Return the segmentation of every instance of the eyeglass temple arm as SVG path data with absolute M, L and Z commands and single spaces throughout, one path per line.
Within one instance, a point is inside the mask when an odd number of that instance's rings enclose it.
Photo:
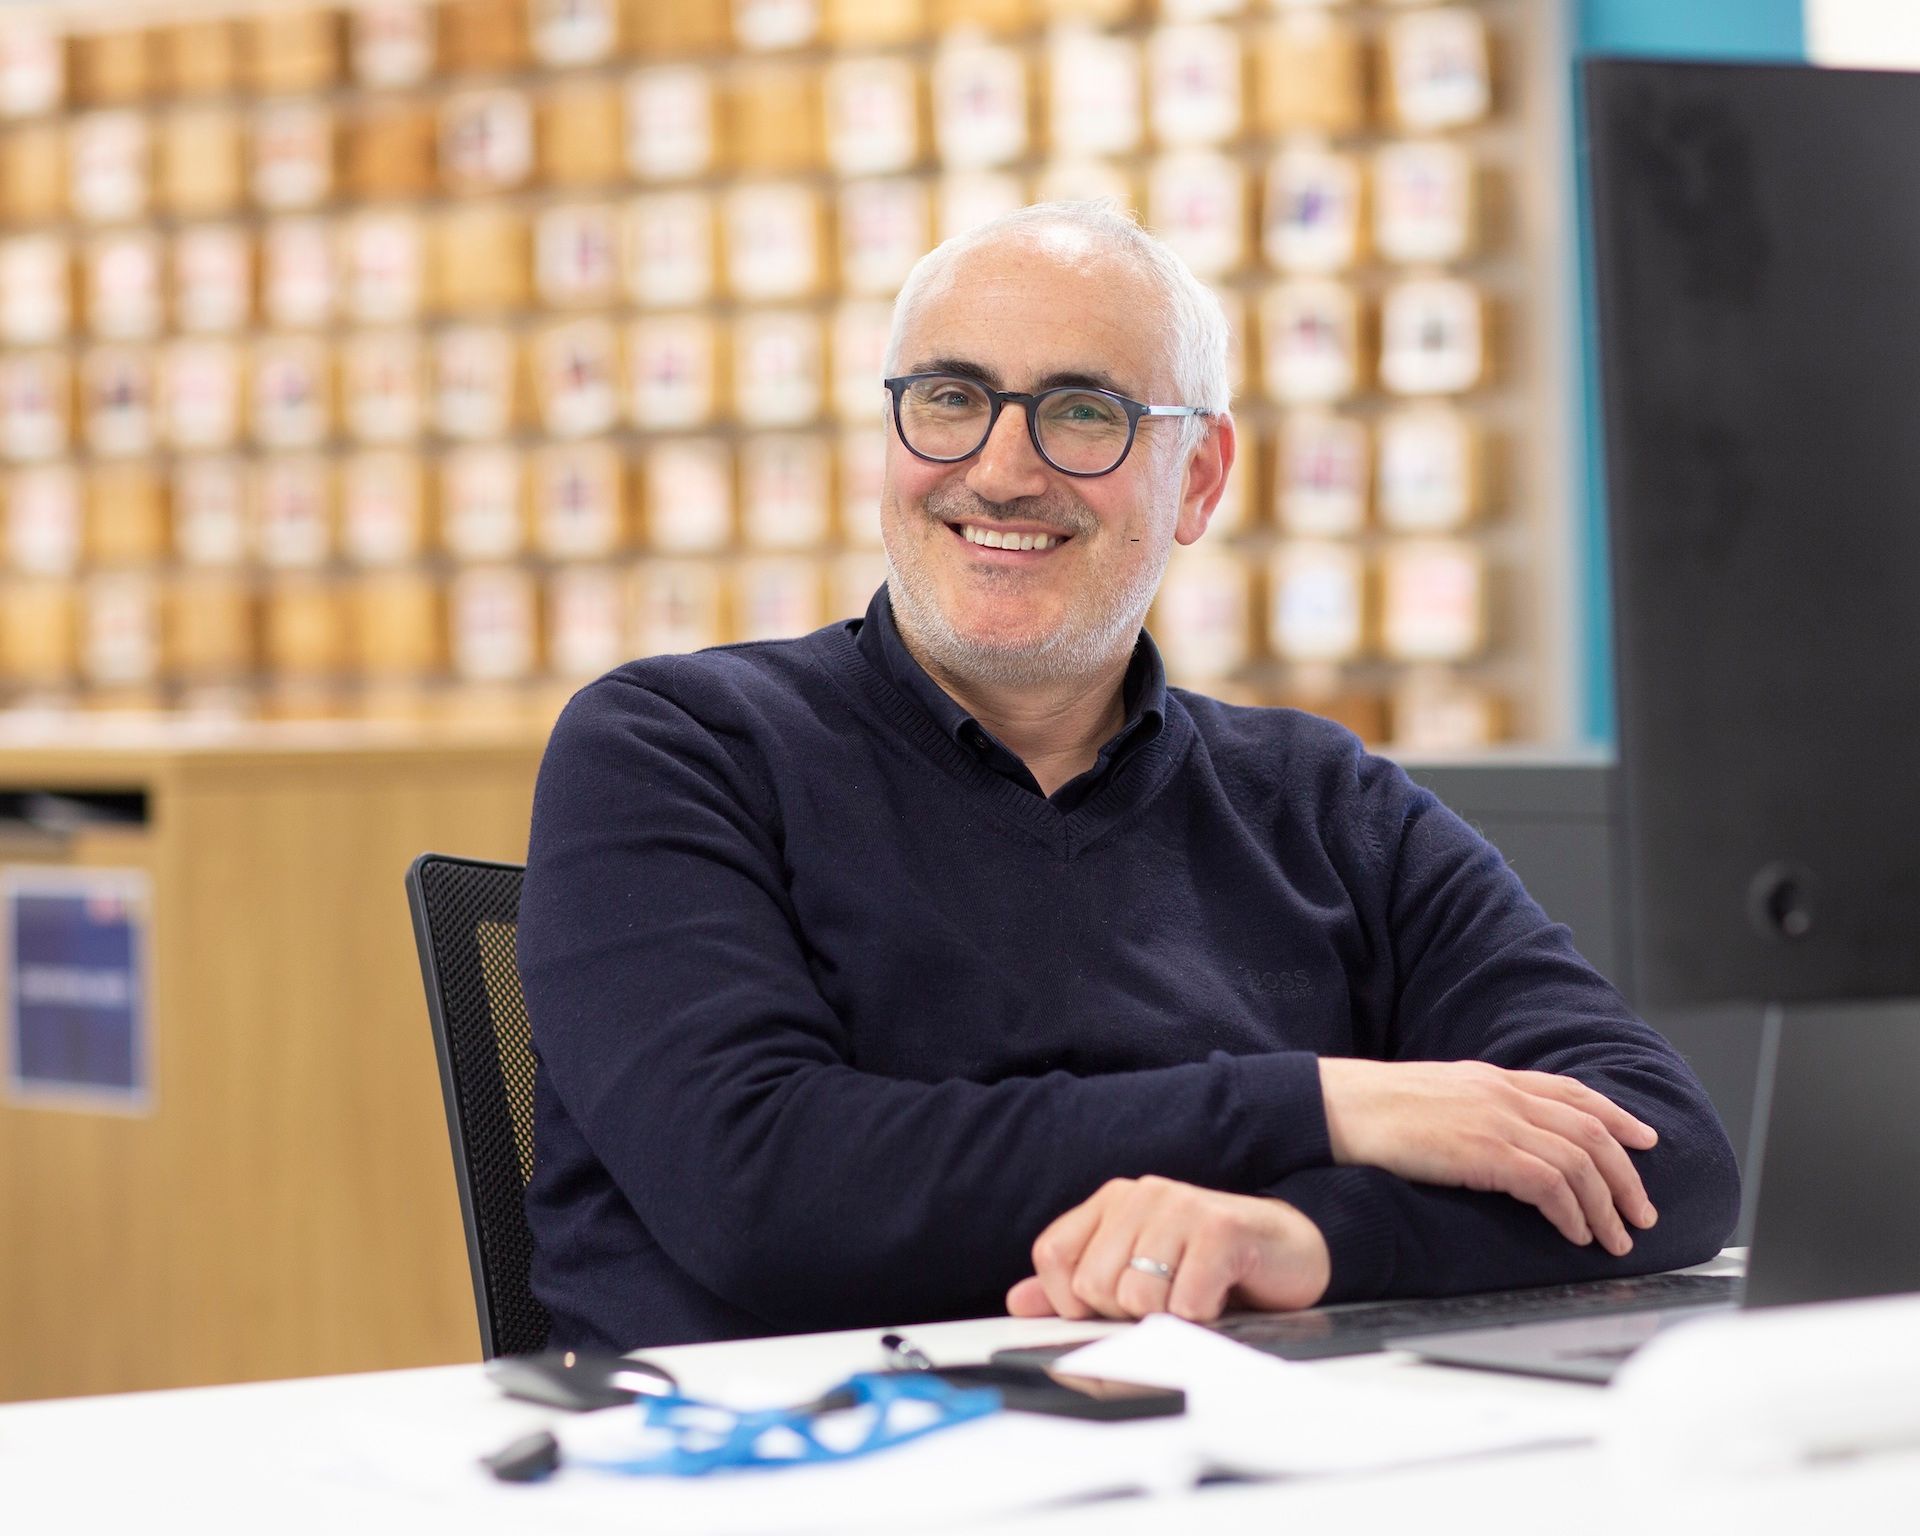
M 1215 413 L 1207 408 L 1183 406 L 1142 405 L 1140 411 L 1143 416 L 1171 417 L 1194 416 L 1207 416 Z

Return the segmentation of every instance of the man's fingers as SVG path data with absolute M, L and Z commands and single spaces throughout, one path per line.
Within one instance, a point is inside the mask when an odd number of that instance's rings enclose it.
M 1101 1220 L 1085 1245 L 1070 1280 L 1074 1295 L 1098 1315 L 1112 1317 L 1135 1315 L 1124 1310 L 1116 1292 L 1122 1276 L 1129 1273 L 1128 1260 L 1136 1251 L 1142 1215 L 1140 1196 L 1137 1189 L 1105 1201 Z
M 1607 1252 L 1619 1257 L 1631 1250 L 1632 1242 L 1614 1202 L 1612 1189 L 1591 1156 L 1582 1146 L 1555 1132 L 1534 1127 L 1523 1133 L 1518 1145 L 1558 1171 L 1577 1205 L 1585 1227 Z
M 1153 1313 L 1170 1311 L 1172 1291 L 1186 1254 L 1186 1237 L 1180 1227 L 1163 1219 L 1144 1224 L 1134 1238 L 1131 1252 L 1125 1259 L 1114 1289 L 1120 1314 L 1137 1318 Z M 1135 1257 L 1165 1265 L 1171 1274 L 1166 1277 L 1133 1267 L 1131 1260 Z
M 1622 1145 L 1638 1150 L 1649 1150 L 1658 1143 L 1658 1132 L 1603 1094 L 1569 1075 L 1520 1070 L 1511 1074 L 1526 1091 L 1566 1104 L 1595 1116 Z
M 1543 1128 L 1561 1136 L 1587 1154 L 1608 1186 L 1612 1203 L 1621 1216 L 1641 1228 L 1653 1226 L 1656 1215 L 1638 1171 L 1612 1131 L 1601 1120 L 1577 1108 L 1540 1098 L 1535 1101 L 1531 1118 Z
M 1230 1290 L 1242 1278 L 1234 1269 L 1235 1257 L 1232 1245 L 1222 1242 L 1205 1228 L 1191 1234 L 1175 1273 L 1165 1309 L 1190 1322 L 1212 1322 L 1223 1313 Z
M 1523 1203 L 1535 1206 L 1571 1242 L 1583 1246 L 1591 1240 L 1592 1235 L 1579 1202 L 1561 1169 L 1548 1160 L 1516 1144 L 1509 1145 L 1495 1173 L 1496 1187 Z
M 1049 1225 L 1035 1241 L 1032 1252 L 1036 1278 L 1042 1286 L 1054 1314 L 1067 1319 L 1083 1319 L 1094 1315 L 1073 1289 L 1074 1273 L 1085 1247 L 1100 1222 L 1104 1191 L 1070 1210 Z

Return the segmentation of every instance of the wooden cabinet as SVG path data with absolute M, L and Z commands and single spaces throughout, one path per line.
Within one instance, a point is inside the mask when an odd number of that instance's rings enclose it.
M 142 869 L 151 883 L 151 1107 L 127 1114 L 30 1104 L 0 1088 L 0 1400 L 432 1364 L 478 1358 L 477 1330 L 438 1078 L 402 886 L 405 864 L 424 849 L 521 860 L 541 740 L 521 731 L 359 725 L 87 727 L 65 722 L 57 739 L 0 734 L 0 796 L 39 790 L 145 808 L 139 819 L 51 834 L 19 820 L 0 826 L 0 864 Z

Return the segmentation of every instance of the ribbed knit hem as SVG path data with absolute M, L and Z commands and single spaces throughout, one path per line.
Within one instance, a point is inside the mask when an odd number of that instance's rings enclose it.
M 1332 1279 L 1322 1300 L 1327 1303 L 1381 1298 L 1390 1291 L 1395 1264 L 1394 1223 L 1378 1181 L 1392 1176 L 1370 1167 L 1325 1167 L 1302 1170 L 1278 1182 L 1264 1192 L 1294 1205 L 1318 1225 L 1329 1247 Z
M 1243 1098 L 1238 1106 L 1249 1181 L 1262 1186 L 1297 1171 L 1330 1165 L 1332 1157 L 1316 1054 L 1297 1050 L 1250 1056 L 1233 1056 L 1218 1051 L 1209 1060 L 1232 1063 L 1234 1080 Z

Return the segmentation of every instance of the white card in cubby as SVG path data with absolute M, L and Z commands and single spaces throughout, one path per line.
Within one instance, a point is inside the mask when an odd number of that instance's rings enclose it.
M 1379 502 L 1381 521 L 1386 527 L 1403 532 L 1445 532 L 1460 527 L 1475 515 L 1478 483 L 1478 431 L 1471 419 L 1462 413 L 1436 404 L 1389 412 L 1379 419 Z
M 51 30 L 24 21 L 11 23 L 0 31 L 0 116 L 17 118 L 41 115 L 60 105 L 66 92 L 62 42 Z
M 72 327 L 71 269 L 69 248 L 64 240 L 52 235 L 24 235 L 0 240 L 0 339 L 11 345 L 33 344 L 57 340 L 67 335 Z
M 1308 144 L 1297 144 L 1280 149 L 1269 162 L 1265 183 L 1263 249 L 1268 264 L 1289 272 L 1326 273 L 1352 268 L 1362 254 L 1362 180 L 1360 164 L 1356 156 Z
M 620 215 L 613 205 L 603 203 L 559 204 L 541 210 L 535 220 L 535 287 L 542 302 L 561 307 L 609 305 L 617 298 L 620 282 Z
M 715 320 L 701 313 L 645 316 L 629 326 L 627 347 L 628 413 L 634 425 L 653 430 L 701 426 L 712 420 L 717 406 L 716 380 L 717 340 Z
M 1223 143 L 1240 134 L 1244 119 L 1243 91 L 1244 63 L 1239 33 L 1231 24 L 1185 23 L 1157 27 L 1148 34 L 1145 46 L 1148 82 L 1149 118 L 1155 140 L 1164 147 Z
M 842 552 L 829 558 L 827 571 L 829 620 L 862 616 L 886 578 L 886 563 L 884 553 L 876 549 L 855 549 Z
M 346 314 L 362 323 L 387 323 L 414 319 L 422 309 L 426 238 L 420 218 L 411 212 L 368 210 L 353 215 L 341 227 L 342 288 Z
M 823 78 L 827 152 L 829 162 L 838 175 L 849 176 L 903 170 L 913 165 L 919 153 L 919 104 L 914 66 L 908 59 L 886 56 L 836 58 L 827 64 Z
M 635 70 L 627 77 L 625 89 L 626 155 L 628 166 L 642 180 L 673 180 L 702 175 L 712 168 L 714 156 L 714 92 L 709 72 L 696 65 L 663 65 Z
M 1124 208 L 1135 209 L 1139 199 L 1130 170 L 1108 161 L 1085 159 L 1055 159 L 1041 165 L 1035 177 L 1033 201 L 1093 201 L 1111 199 Z
M 1287 413 L 1280 430 L 1276 482 L 1276 522 L 1291 534 L 1341 537 L 1359 532 L 1366 520 L 1369 478 L 1369 449 L 1367 429 L 1361 420 L 1310 409 Z
M 940 162 L 957 169 L 1000 165 L 1023 157 L 1028 149 L 1028 102 L 1025 53 L 1013 46 L 964 39 L 942 43 L 935 52 L 931 81 L 934 136 Z
M 831 343 L 834 412 L 844 421 L 869 422 L 884 419 L 888 398 L 882 384 L 886 354 L 891 332 L 891 305 L 882 302 L 858 301 L 838 305 L 833 315 Z
M 1272 286 L 1261 296 L 1259 329 L 1262 354 L 1262 375 L 1267 393 L 1286 403 L 1335 401 L 1355 393 L 1361 387 L 1359 299 L 1353 290 L 1337 282 L 1301 279 Z
M 250 415 L 253 438 L 263 445 L 282 448 L 319 446 L 328 436 L 331 423 L 330 357 L 325 343 L 314 337 L 262 337 L 253 344 L 251 363 L 252 380 Z
M 1284 661 L 1319 663 L 1348 661 L 1360 655 L 1365 643 L 1365 573 L 1362 553 L 1356 546 L 1327 542 L 1297 541 L 1285 544 L 1269 559 L 1267 632 L 1270 648 Z
M 333 122 L 330 110 L 320 103 L 301 101 L 281 101 L 259 107 L 253 119 L 251 185 L 254 200 L 264 208 L 279 210 L 307 209 L 326 201 L 333 192 L 334 168 Z
M 732 376 L 735 413 L 742 422 L 754 425 L 792 425 L 811 421 L 822 412 L 824 369 L 820 319 L 810 311 L 739 311 L 734 318 Z
M 81 485 L 78 473 L 69 465 L 49 465 L 17 470 L 8 478 L 5 496 L 7 565 L 14 571 L 42 575 L 61 575 L 73 572 L 80 562 L 84 525 Z
M 80 391 L 86 439 L 93 451 L 106 456 L 129 456 L 149 453 L 155 447 L 157 427 L 154 394 L 154 355 L 142 348 L 110 346 L 94 348 L 83 355 L 80 372 Z
M 727 444 L 710 440 L 682 439 L 662 441 L 648 449 L 643 460 L 647 545 L 655 551 L 674 553 L 712 552 L 726 548 L 733 538 L 733 461 Z
M 262 306 L 270 323 L 291 329 L 321 328 L 331 320 L 336 306 L 337 284 L 331 224 L 319 218 L 301 217 L 274 219 L 265 225 L 261 238 Z
M 159 674 L 161 655 L 161 605 L 158 581 L 147 572 L 117 571 L 89 576 L 83 588 L 81 635 L 81 667 L 89 682 L 104 685 L 131 685 L 153 682 Z
M 623 482 L 626 466 L 618 448 L 605 442 L 545 446 L 532 456 L 532 486 L 536 545 L 541 553 L 557 558 L 592 558 L 614 554 L 624 542 Z
M 1132 37 L 1104 33 L 1085 26 L 1063 26 L 1050 33 L 1045 49 L 1048 74 L 1048 151 L 1054 156 L 1069 160 L 1129 153 L 1140 148 L 1143 121 L 1140 48 Z
M 363 0 L 349 12 L 351 65 L 355 77 L 362 85 L 384 87 L 411 85 L 425 80 L 432 71 L 434 59 L 433 7 L 418 0 Z
M 243 360 L 237 344 L 217 339 L 187 338 L 170 341 L 160 352 L 160 400 L 165 441 L 176 449 L 225 449 L 234 446 L 242 432 Z
M 619 0 L 529 0 L 528 29 L 533 52 L 538 61 L 549 66 L 569 66 L 593 63 L 612 56 L 619 42 Z
M 944 241 L 1025 204 L 1027 200 L 1020 177 L 1012 173 L 987 170 L 975 170 L 944 174 L 938 180 L 935 191 L 936 241 Z
M 332 506 L 332 470 L 327 460 L 317 455 L 268 455 L 254 462 L 252 502 L 256 547 L 264 564 L 284 568 L 311 568 L 327 564 L 333 549 Z
M 1386 103 L 1394 119 L 1415 131 L 1455 128 L 1484 120 L 1491 108 L 1489 44 L 1485 18 L 1477 11 L 1463 5 L 1415 10 L 1389 21 L 1383 38 Z
M 763 549 L 812 548 L 828 539 L 831 471 L 827 440 L 808 434 L 760 434 L 747 437 L 741 444 L 740 493 L 744 541 L 751 547 Z
M 222 458 L 179 458 L 172 464 L 170 497 L 175 550 L 185 564 L 200 566 L 235 566 L 246 560 L 251 546 L 247 499 L 246 472 L 240 459 Z
M 725 638 L 722 571 L 719 564 L 709 560 L 643 560 L 631 574 L 629 649 L 638 657 L 685 653 L 719 644 Z
M 67 355 L 57 352 L 0 353 L 0 451 L 10 461 L 23 462 L 55 457 L 68 447 L 72 429 L 73 374 Z
M 628 202 L 625 217 L 624 265 L 628 292 L 639 304 L 669 308 L 706 301 L 713 293 L 715 264 L 714 215 L 712 200 L 701 192 L 676 192 L 644 195 Z
M 815 40 L 820 29 L 820 0 L 732 0 L 731 35 L 737 47 L 747 50 L 773 50 L 797 47 Z
M 1197 275 L 1210 278 L 1235 271 L 1245 264 L 1248 220 L 1246 170 L 1236 156 L 1199 149 L 1156 157 L 1148 170 L 1148 221 L 1157 234 L 1178 252 Z
M 440 464 L 441 541 L 448 553 L 459 559 L 500 559 L 521 553 L 526 541 L 522 457 L 511 449 L 488 446 L 456 449 L 445 455 Z
M 151 191 L 151 148 L 149 123 L 143 113 L 114 109 L 73 118 L 68 137 L 69 202 L 74 214 L 84 221 L 113 222 L 135 219 L 147 212 Z
M 503 190 L 518 186 L 527 179 L 533 165 L 533 126 L 530 106 L 524 94 L 505 88 L 457 93 L 441 103 L 439 134 L 440 165 L 444 179 L 457 190 Z
M 760 556 L 740 560 L 733 566 L 733 635 L 737 641 L 762 641 L 800 636 L 820 627 L 826 620 L 824 573 L 817 559 L 791 556 Z
M 530 340 L 533 372 L 544 428 L 555 437 L 580 437 L 602 432 L 616 424 L 620 413 L 618 340 L 612 321 L 593 317 L 544 326 Z
M 848 428 L 839 435 L 836 454 L 836 490 L 841 537 L 851 544 L 872 549 L 881 548 L 880 508 L 884 487 L 886 456 L 893 429 L 890 423 L 884 426 Z
M 219 333 L 236 330 L 245 324 L 251 312 L 251 248 L 246 230 L 235 225 L 210 225 L 183 229 L 173 244 L 172 276 L 175 322 L 184 331 Z
M 148 231 L 121 231 L 89 241 L 85 254 L 85 305 L 88 329 L 93 335 L 118 339 L 149 338 L 161 328 L 164 313 L 163 252 L 160 237 Z
M 623 571 L 598 565 L 559 568 L 548 578 L 546 607 L 548 631 L 547 652 L 550 670 L 572 679 L 589 679 L 623 662 L 628 655 L 627 577 Z
M 1409 278 L 1390 286 L 1382 296 L 1380 382 L 1391 392 L 1408 395 L 1451 394 L 1470 390 L 1484 381 L 1486 370 L 1485 318 L 1480 290 L 1465 280 L 1443 277 Z
M 340 348 L 342 417 L 346 435 L 365 444 L 408 443 L 421 435 L 425 424 L 422 347 L 418 335 L 409 331 L 352 333 L 343 338 Z
M 458 571 L 449 583 L 448 602 L 451 668 L 462 681 L 501 682 L 531 677 L 537 665 L 537 596 L 532 574 L 512 567 L 483 567 Z
M 844 181 L 839 190 L 840 286 L 849 293 L 892 297 L 915 264 L 931 246 L 929 204 L 925 182 L 911 177 Z
M 423 475 L 421 459 L 410 453 L 385 451 L 353 454 L 342 460 L 340 475 L 341 542 L 344 555 L 357 563 L 374 566 L 398 564 L 419 558 L 425 547 Z
M 1382 634 L 1384 651 L 1395 659 L 1413 661 L 1463 661 L 1483 650 L 1486 637 L 1486 573 L 1484 556 L 1471 544 L 1456 540 L 1410 540 L 1390 545 L 1381 556 Z
M 437 429 L 446 436 L 464 439 L 499 438 L 513 427 L 515 388 L 515 348 L 513 332 L 497 327 L 454 327 L 440 332 L 435 339 L 434 411 Z
M 812 187 L 792 182 L 737 184 L 723 194 L 728 288 L 735 297 L 748 300 L 798 297 L 813 292 L 820 280 L 821 211 L 819 194 Z
M 1225 677 L 1249 662 L 1251 654 L 1252 615 L 1251 568 L 1238 554 L 1210 552 L 1202 548 L 1177 549 L 1168 566 L 1154 603 L 1151 630 L 1170 672 L 1186 679 L 1203 680 Z
M 1495 743 L 1501 735 L 1501 700 L 1488 689 L 1460 677 L 1452 668 L 1441 665 L 1411 667 L 1395 684 L 1389 702 L 1393 744 L 1396 754 L 1451 755 L 1481 750 Z
M 1468 151 L 1455 143 L 1437 140 L 1398 142 L 1381 147 L 1373 161 L 1373 238 L 1380 255 L 1391 261 L 1407 263 L 1439 263 L 1457 260 L 1471 254 L 1475 243 L 1475 169 Z

